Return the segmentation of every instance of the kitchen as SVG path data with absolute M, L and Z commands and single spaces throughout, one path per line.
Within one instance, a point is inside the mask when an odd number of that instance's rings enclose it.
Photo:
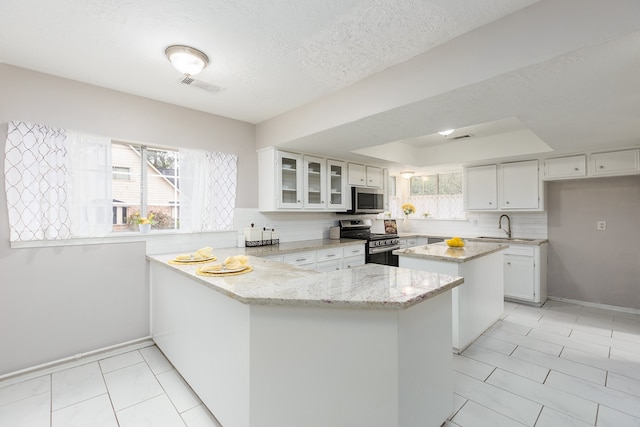
M 321 102 L 316 102 L 256 125 L 250 119 L 236 120 L 101 87 L 99 82 L 82 83 L 80 77 L 55 77 L 56 69 L 39 70 L 37 65 L 14 63 L 2 55 L 0 126 L 4 136 L 9 121 L 19 119 L 132 141 L 175 147 L 175 141 L 187 141 L 192 148 L 214 149 L 239 155 L 235 231 L 172 238 L 149 235 L 145 240 L 100 244 L 12 249 L 6 237 L 0 249 L 1 286 L 0 337 L 3 347 L 0 371 L 5 374 L 149 336 L 149 292 L 146 284 L 145 254 L 158 252 L 169 245 L 177 251 L 188 251 L 215 242 L 220 248 L 237 245 L 237 230 L 250 224 L 269 225 L 279 230 L 283 241 L 322 239 L 340 218 L 328 213 L 261 213 L 258 209 L 258 157 L 255 150 L 277 144 L 288 150 L 341 159 L 348 158 L 338 144 L 347 145 L 340 135 L 348 130 L 353 139 L 362 139 L 363 127 L 373 131 L 366 146 L 389 141 L 373 141 L 371 137 L 381 138 L 387 128 L 404 127 L 391 118 L 367 121 L 384 110 L 392 110 L 427 95 L 399 84 L 403 79 L 383 80 L 391 71 L 346 88 Z M 468 53 L 470 40 L 461 37 L 422 58 L 442 64 L 425 75 L 440 83 L 437 88 L 425 86 L 434 118 L 425 134 L 435 134 L 443 125 L 461 127 L 516 115 L 529 118 L 527 122 L 555 151 L 544 158 L 638 147 L 636 115 L 616 108 L 638 108 L 629 97 L 638 82 L 624 77 L 637 75 L 637 13 L 633 5 L 621 1 L 617 8 L 592 2 L 589 8 L 570 1 L 557 6 L 549 2 L 536 2 L 528 14 L 515 15 L 514 20 L 547 20 L 551 9 L 556 23 L 571 22 L 572 26 L 559 25 L 554 35 L 560 41 L 570 28 L 573 36 L 615 41 L 609 43 L 624 53 L 623 64 L 613 68 L 604 42 L 593 47 L 593 57 L 582 51 L 557 61 L 543 62 L 543 58 L 557 58 L 562 48 L 569 53 L 582 46 L 549 44 L 550 32 L 540 25 L 539 67 L 526 68 L 528 59 L 514 55 L 505 37 L 499 45 L 483 44 L 485 58 L 492 58 L 495 69 L 486 70 L 486 62 L 475 56 L 454 56 L 457 51 Z M 638 227 L 637 176 L 598 178 L 547 183 L 547 212 L 511 213 L 513 236 L 549 238 L 549 270 L 563 279 L 556 288 L 549 279 L 549 294 L 568 299 L 638 309 L 636 283 Z M 429 235 L 499 235 L 497 213 L 477 212 L 468 221 L 411 219 L 411 232 Z M 472 148 L 446 153 L 441 147 L 428 151 L 429 159 L 439 165 L 472 163 L 477 150 L 485 155 L 480 164 L 540 157 L 524 148 L 499 141 L 476 150 Z M 552 84 L 547 92 L 531 76 L 543 71 L 572 76 L 563 91 Z M 473 76 L 449 76 L 451 69 L 474 68 L 485 76 L 473 86 Z M 554 104 L 563 105 L 567 110 L 551 112 L 552 118 L 544 122 L 542 113 Z M 589 73 L 583 66 L 606 64 L 612 72 Z M 174 77 L 170 64 L 162 57 L 156 70 Z M 510 31 L 515 22 L 504 21 L 487 30 Z M 7 237 L 8 221 L 5 206 L 0 211 L 3 235 Z M 2 52 L 13 51 L 6 44 L 16 39 L 3 33 Z M 505 100 L 505 94 L 494 89 L 503 86 L 515 96 Z M 596 221 L 608 221 L 605 232 L 596 230 Z M 368 156 L 355 163 L 378 164 Z M 578 122 L 580 115 L 570 111 L 579 111 L 591 127 Z M 455 113 L 446 113 L 455 109 L 462 121 L 454 123 Z M 425 65 L 413 63 L 414 67 L 423 74 Z M 585 250 L 581 256 L 570 255 L 578 248 Z M 594 25 L 603 33 L 591 37 Z M 413 164 L 404 159 L 393 159 L 398 164 Z M 568 225 L 579 227 L 565 236 Z M 613 271 L 601 267 L 616 262 Z M 586 288 L 575 287 L 579 282 L 590 283 Z M 524 92 L 550 96 L 523 96 Z M 624 276 L 620 285 L 611 279 Z M 473 37 L 490 37 L 476 31 Z M 565 206 L 578 206 L 577 210 L 565 210 Z M 465 104 L 453 103 L 462 96 Z M 580 273 L 579 281 L 568 276 Z M 473 63 L 459 65 L 462 58 Z M 392 97 L 382 89 L 396 91 Z M 471 84 L 466 94 L 460 88 Z M 506 155 L 494 154 L 500 148 Z M 521 72 L 506 73 L 524 67 Z

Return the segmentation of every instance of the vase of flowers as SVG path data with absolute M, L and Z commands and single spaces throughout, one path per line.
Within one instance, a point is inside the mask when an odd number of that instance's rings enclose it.
M 405 216 L 403 222 L 403 231 L 405 232 L 409 231 L 410 227 L 408 216 L 416 212 L 416 209 L 414 205 L 410 203 L 406 203 L 401 206 L 401 210 L 402 210 Z
M 154 216 L 153 212 L 149 214 L 148 217 L 142 217 L 139 213 L 133 218 L 134 222 L 138 224 L 139 231 L 142 233 L 148 233 L 153 225 L 155 225 Z

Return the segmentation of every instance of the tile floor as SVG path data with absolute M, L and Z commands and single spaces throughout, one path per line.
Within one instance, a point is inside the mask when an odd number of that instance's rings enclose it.
M 0 385 L 0 427 L 193 427 L 220 427 L 220 425 L 156 346 L 149 346 L 141 349 L 63 370 L 46 375 L 5 386 Z
M 454 356 L 454 394 L 455 412 L 445 425 L 449 427 L 517 426 L 556 427 L 573 426 L 640 427 L 640 316 L 549 300 L 541 309 L 506 302 L 504 316 L 460 355 Z M 140 426 L 221 427 L 156 346 L 151 346 L 105 359 L 4 386 L 0 383 L 0 426 L 23 427 L 127 427 Z

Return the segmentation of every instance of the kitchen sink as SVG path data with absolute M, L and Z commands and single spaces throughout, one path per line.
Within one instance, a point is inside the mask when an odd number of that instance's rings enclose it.
M 504 242 L 529 242 L 534 241 L 539 239 L 527 238 L 511 238 L 503 237 L 505 238 L 499 237 L 484 236 L 481 236 L 473 238 L 476 239 L 481 239 L 497 241 Z

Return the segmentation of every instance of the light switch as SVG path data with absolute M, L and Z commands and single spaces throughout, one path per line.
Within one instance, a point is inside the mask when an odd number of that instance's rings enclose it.
M 597 221 L 597 230 L 600 231 L 605 231 L 606 229 L 606 221 Z

